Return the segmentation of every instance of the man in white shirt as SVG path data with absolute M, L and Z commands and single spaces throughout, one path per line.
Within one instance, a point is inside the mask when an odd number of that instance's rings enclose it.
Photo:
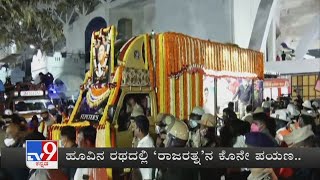
M 138 116 L 135 118 L 135 122 L 136 126 L 134 131 L 134 135 L 139 141 L 137 147 L 140 148 L 151 148 L 155 147 L 153 139 L 150 137 L 149 132 L 149 121 L 147 117 L 145 116 Z M 139 168 L 142 178 L 142 180 L 152 180 L 152 168 Z
M 267 100 L 262 103 L 262 107 L 265 111 L 266 112 L 270 111 L 271 105 L 270 98 L 268 97 L 265 99 Z
M 253 109 L 252 105 L 247 105 L 246 108 L 246 115 L 241 119 L 244 121 L 246 121 L 250 123 L 251 124 L 253 120 L 253 115 L 252 111 Z

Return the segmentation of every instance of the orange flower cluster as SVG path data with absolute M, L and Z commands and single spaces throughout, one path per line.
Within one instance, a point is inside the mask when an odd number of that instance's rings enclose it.
M 214 71 L 222 71 L 244 73 L 249 73 L 256 74 L 259 79 L 263 79 L 264 73 L 264 67 L 263 54 L 252 50 L 244 49 L 237 47 L 233 45 L 217 43 L 203 40 L 178 33 L 168 32 L 169 33 L 164 33 L 166 56 L 165 55 L 166 60 L 172 63 L 174 67 L 171 67 L 167 73 L 174 76 L 178 74 L 183 74 L 183 70 L 187 67 L 192 66 L 200 69 L 203 68 L 208 69 Z

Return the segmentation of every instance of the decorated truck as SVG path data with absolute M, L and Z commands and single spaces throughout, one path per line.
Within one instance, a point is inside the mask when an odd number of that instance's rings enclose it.
M 193 107 L 204 105 L 204 78 L 209 77 L 214 78 L 231 77 L 253 79 L 263 79 L 264 71 L 263 57 L 262 53 L 240 48 L 234 45 L 224 44 L 202 40 L 178 33 L 169 32 L 157 34 L 153 33 L 136 36 L 130 39 L 118 50 L 114 47 L 118 46 L 115 42 L 117 33 L 114 26 L 110 26 L 92 34 L 91 47 L 90 71 L 87 72 L 83 83 L 80 87 L 80 94 L 68 123 L 51 126 L 51 139 L 59 140 L 61 127 L 68 125 L 79 127 L 91 125 L 97 127 L 96 147 L 132 147 L 132 133 L 127 128 L 129 101 L 133 99 L 143 108 L 144 112 L 150 121 L 150 131 L 154 129 L 154 121 L 158 113 L 169 113 L 180 119 L 187 119 Z M 111 179 L 112 171 L 108 168 L 106 175 Z

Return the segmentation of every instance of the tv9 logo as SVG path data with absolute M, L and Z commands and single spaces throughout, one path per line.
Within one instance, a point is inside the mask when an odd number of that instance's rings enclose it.
M 58 145 L 57 141 L 43 140 L 27 140 L 26 145 L 26 166 L 31 169 L 58 169 Z

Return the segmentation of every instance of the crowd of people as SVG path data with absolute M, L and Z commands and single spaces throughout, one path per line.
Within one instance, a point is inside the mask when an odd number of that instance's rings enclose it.
M 65 108 L 61 107 L 57 107 L 52 104 L 47 106 L 47 111 L 43 112 L 40 116 L 34 115 L 28 123 L 22 116 L 14 113 L 10 109 L 5 110 L 0 120 L 1 131 L 5 131 L 4 148 L 14 148 L 25 147 L 26 140 L 44 140 L 48 139 L 49 131 L 50 126 L 54 124 L 63 123 L 63 119 L 67 120 L 71 113 L 74 106 L 71 105 Z M 33 179 L 42 180 L 44 176 L 56 176 L 57 172 L 47 170 L 47 174 L 39 173 L 38 171 L 26 169 L 1 169 L 0 174 L 0 180 L 22 180 Z M 64 140 L 65 135 L 68 140 L 75 140 L 75 138 L 69 133 L 73 131 L 67 128 L 66 130 L 62 130 L 62 134 L 61 138 L 63 143 L 66 147 L 74 147 L 75 143 L 70 143 L 70 141 Z M 49 179 L 57 179 L 55 178 L 46 178 Z
M 220 119 L 205 111 L 202 107 L 194 107 L 188 119 L 178 119 L 172 115 L 160 113 L 155 120 L 155 126 L 156 138 L 151 134 L 150 123 L 141 105 L 137 103 L 131 103 L 130 112 L 127 123 L 129 131 L 133 133 L 132 147 L 139 148 L 152 148 L 191 147 L 195 148 L 204 147 L 231 147 L 235 148 L 256 147 L 274 147 L 295 148 L 320 147 L 319 134 L 319 116 L 320 112 L 319 105 L 316 101 L 303 101 L 299 99 L 287 103 L 271 101 L 268 97 L 260 107 L 253 109 L 252 105 L 247 105 L 245 115 L 240 119 L 234 109 L 234 103 L 230 102 L 223 111 L 223 115 Z M 252 180 L 262 180 L 266 179 L 275 180 L 299 180 L 303 179 L 314 180 L 320 179 L 320 169 L 304 168 L 248 168 L 216 168 L 212 169 L 204 168 L 195 169 L 175 168 L 134 168 L 129 171 L 129 178 L 133 180 L 200 180 L 216 179 L 239 180 L 245 179 Z M 47 112 L 43 114 L 41 122 L 35 115 L 29 123 L 17 115 L 6 111 L 2 119 L 11 122 L 6 127 L 6 138 L 4 142 L 7 148 L 24 147 L 26 140 L 42 140 L 47 139 L 49 125 L 62 122 L 57 119 L 62 113 L 53 106 L 49 106 Z M 0 179 L 17 180 L 42 180 L 69 179 L 80 180 L 89 179 L 102 180 L 107 179 L 104 169 L 94 168 L 61 168 L 57 170 L 1 169 Z M 64 126 L 61 130 L 61 147 L 66 148 L 76 147 L 85 148 L 95 147 L 97 130 L 92 126 L 84 127 L 77 131 L 74 126 Z
M 233 148 L 260 147 L 306 148 L 315 147 L 320 147 L 320 125 L 319 121 L 320 110 L 318 102 L 309 100 L 303 101 L 299 98 L 291 102 L 286 100 L 280 99 L 276 101 L 267 98 L 260 107 L 253 109 L 252 105 L 247 105 L 245 115 L 240 119 L 236 112 L 234 112 L 234 102 L 229 102 L 228 107 L 223 110 L 222 123 L 217 122 L 217 118 L 210 114 L 205 112 L 202 107 L 194 107 L 190 115 L 188 120 L 179 120 L 169 114 L 159 114 L 156 119 L 156 124 L 155 131 L 157 135 L 155 144 L 149 134 L 149 121 L 144 115 L 142 110 L 136 105 L 131 114 L 131 129 L 134 133 L 135 137 L 132 143 L 133 147 L 155 147 L 159 148 L 182 147 L 191 147 L 195 148 L 204 147 L 229 147 Z M 179 180 L 206 180 L 210 179 L 245 180 L 262 180 L 266 179 L 273 180 L 300 180 L 304 179 L 313 180 L 320 179 L 320 169 L 315 169 L 302 167 L 298 168 L 244 168 L 187 169 L 181 168 L 165 168 L 161 169 L 157 168 L 137 169 L 133 170 L 132 176 L 136 179 Z

